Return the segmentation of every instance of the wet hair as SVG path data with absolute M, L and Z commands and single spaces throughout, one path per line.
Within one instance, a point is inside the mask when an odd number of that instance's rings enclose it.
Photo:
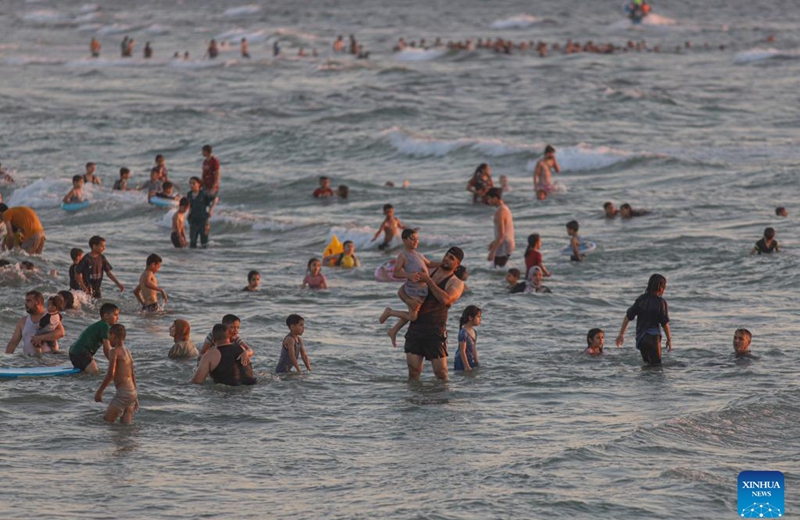
M 77 174 L 79 175 L 74 175 L 72 178 L 72 182 L 74 183 L 83 180 L 83 175 Z
M 304 318 L 301 316 L 297 314 L 291 314 L 287 317 L 286 321 L 286 325 L 291 328 L 294 325 L 304 322 Z
M 628 210 L 632 211 L 632 208 L 630 204 L 629 203 L 625 203 L 621 205 L 619 209 L 622 211 L 623 210 Z
M 556 149 L 552 146 L 548 144 L 545 148 L 544 150 L 544 154 L 552 153 L 556 151 Z
M 126 329 L 124 325 L 120 324 L 115 324 L 110 327 L 109 332 L 109 336 L 113 335 L 119 339 L 124 340 L 126 337 Z
M 104 242 L 105 242 L 105 240 L 102 236 L 95 235 L 90 238 L 88 243 L 90 247 L 90 248 L 96 246 L 94 245 L 99 245 Z
M 527 241 L 527 247 L 524 254 L 524 257 L 527 257 L 531 250 L 534 250 L 536 244 L 541 238 L 538 233 L 533 233 L 528 236 Z
M 579 229 L 579 225 L 578 221 L 574 220 L 570 220 L 566 225 L 566 228 L 577 232 Z
M 739 333 L 746 337 L 749 340 L 753 339 L 752 338 L 752 333 L 747 329 L 743 328 L 740 328 L 736 329 L 735 334 Z
M 402 230 L 401 237 L 403 240 L 407 239 L 418 232 L 415 229 L 407 228 Z
M 780 216 L 780 214 L 786 211 L 786 208 L 782 206 L 780 206 L 776 208 L 775 211 L 776 216 Z
M 120 168 L 120 179 L 123 175 L 127 174 L 130 174 L 130 170 L 128 168 L 124 167 L 122 168 Z
M 773 239 L 775 236 L 775 229 L 771 227 L 767 227 L 764 231 L 764 238 L 769 239 Z
M 189 205 L 189 201 L 187 197 L 182 197 L 179 201 L 179 207 L 188 207 Z
M 44 302 L 44 298 L 41 292 L 34 290 L 26 293 L 26 297 L 28 296 L 32 296 L 37 304 L 43 304 Z
M 663 275 L 659 274 L 653 274 L 649 279 L 646 290 L 646 293 L 655 294 L 664 289 L 665 289 L 667 281 Z
M 394 209 L 392 204 L 386 204 L 383 206 L 383 210 L 384 212 L 390 209 Z
M 597 328 L 593 328 L 588 331 L 587 336 L 587 345 L 590 347 L 595 337 L 598 333 L 604 333 L 603 329 Z
M 311 271 L 310 270 L 311 268 L 311 264 L 314 262 L 319 262 L 321 265 L 321 261 L 318 258 L 314 257 L 309 260 L 307 264 L 307 270 Z
M 211 335 L 214 343 L 220 342 L 228 342 L 228 335 L 229 325 L 220 323 L 213 326 Z M 221 343 L 219 344 L 225 344 Z
M 345 185 L 340 185 L 337 190 L 338 196 L 342 198 L 348 198 L 349 194 L 349 187 Z
M 116 304 L 110 303 L 104 303 L 100 308 L 99 312 L 101 319 L 107 315 L 112 314 L 120 309 Z
M 194 181 L 195 182 L 202 185 L 202 183 L 201 179 L 195 176 L 193 176 L 189 178 L 190 183 Z
M 248 282 L 249 282 L 257 275 L 261 276 L 260 275 L 260 272 L 256 270 L 252 270 L 248 272 L 247 277 Z
M 502 199 L 502 189 L 497 187 L 492 187 L 487 191 L 486 198 L 495 198 Z
M 459 321 L 459 329 L 463 328 L 464 325 L 469 322 L 470 319 L 475 317 L 482 312 L 480 308 L 474 305 L 469 305 L 463 311 Z
M 240 318 L 238 316 L 231 314 L 227 314 L 222 317 L 221 323 L 225 325 L 230 325 L 236 322 L 241 322 Z
M 169 181 L 165 181 L 162 186 L 162 189 L 165 191 L 173 187 L 173 183 Z
M 158 255 L 154 253 L 148 256 L 146 260 L 146 265 L 148 266 L 153 264 L 160 263 L 159 264 L 163 262 L 162 258 Z
M 609 201 L 603 204 L 603 208 L 607 210 L 608 209 L 611 207 L 613 207 L 613 203 Z
M 477 177 L 479 175 L 487 172 L 489 166 L 487 163 L 483 163 L 478 166 L 474 172 L 473 177 Z
M 58 293 L 61 296 L 64 303 L 64 309 L 73 309 L 75 301 L 74 296 L 71 292 L 66 290 L 63 290 Z
M 203 152 L 207 152 L 211 153 L 212 151 L 212 146 L 208 144 L 204 144 L 206 145 L 203 145 L 202 150 Z
M 61 295 L 57 294 L 48 298 L 48 304 L 51 304 L 59 312 L 63 310 L 65 304 L 64 299 Z
M 515 268 L 510 268 L 507 273 L 517 278 L 520 278 L 521 276 L 521 272 L 519 269 Z

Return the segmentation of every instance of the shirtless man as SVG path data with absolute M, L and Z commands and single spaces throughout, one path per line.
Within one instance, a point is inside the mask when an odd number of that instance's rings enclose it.
M 502 200 L 502 189 L 494 187 L 490 189 L 487 193 L 486 199 L 488 204 L 497 207 L 494 217 L 494 230 L 495 238 L 488 246 L 489 253 L 487 259 L 494 262 L 494 267 L 504 267 L 515 247 L 515 242 L 513 220 L 510 210 Z
M 93 184 L 100 186 L 102 185 L 100 178 L 95 175 L 96 169 L 96 164 L 93 162 L 88 162 L 85 166 L 84 183 L 88 185 Z
M 548 144 L 545 148 L 544 153 L 544 157 L 537 162 L 534 172 L 534 190 L 539 200 L 545 200 L 548 194 L 555 190 L 552 180 L 552 173 L 551 169 L 560 174 L 561 169 L 555 156 L 556 152 L 555 148 Z
M 405 229 L 407 228 L 394 216 L 394 207 L 390 204 L 385 204 L 383 207 L 383 211 L 385 218 L 372 240 L 373 242 L 379 237 L 381 233 L 384 233 L 384 241 L 378 247 L 379 250 L 383 250 L 387 248 L 398 233 L 398 230 Z
M 430 360 L 436 377 L 444 382 L 448 380 L 446 339 L 447 335 L 446 327 L 448 310 L 462 295 L 464 288 L 463 282 L 454 275 L 455 271 L 460 265 L 464 257 L 463 251 L 457 247 L 451 247 L 444 256 L 439 266 L 431 274 L 421 271 L 412 276 L 411 282 L 425 282 L 428 286 L 428 294 L 419 309 L 417 320 L 410 323 L 405 338 L 404 350 L 406 354 L 409 380 L 419 380 L 424 361 Z
M 114 423 L 121 415 L 121 422 L 126 425 L 131 424 L 134 412 L 139 409 L 136 380 L 131 353 L 124 345 L 126 330 L 122 324 L 114 324 L 109 331 L 109 342 L 112 347 L 110 353 L 108 371 L 103 381 L 95 394 L 95 402 L 102 402 L 102 395 L 107 386 L 114 380 L 116 392 L 105 413 L 104 420 L 109 423 Z
M 64 326 L 60 324 L 51 332 L 36 336 L 40 320 L 46 314 L 43 295 L 38 291 L 31 291 L 26 294 L 25 301 L 25 310 L 28 315 L 19 319 L 11 338 L 8 343 L 5 350 L 5 354 L 13 354 L 21 340 L 23 344 L 23 353 L 27 355 L 33 355 L 37 352 L 36 346 L 32 340 L 35 335 L 36 341 L 41 347 L 43 352 L 51 352 L 50 344 L 65 336 Z
M 158 298 L 159 293 L 162 295 L 165 305 L 167 301 L 167 295 L 164 289 L 159 287 L 155 274 L 160 269 L 162 262 L 162 258 L 156 254 L 150 254 L 146 261 L 146 268 L 140 277 L 139 283 L 133 292 L 134 295 L 142 305 L 142 312 L 154 312 L 159 309 Z

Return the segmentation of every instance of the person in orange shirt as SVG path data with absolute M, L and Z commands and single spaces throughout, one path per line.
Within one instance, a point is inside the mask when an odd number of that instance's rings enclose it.
M 20 231 L 22 235 L 20 247 L 30 254 L 41 254 L 45 244 L 46 237 L 41 223 L 37 215 L 31 208 L 22 206 L 11 208 L 0 202 L 0 218 L 5 226 L 6 230 L 6 236 L 3 242 L 3 249 L 13 249 L 15 232 Z

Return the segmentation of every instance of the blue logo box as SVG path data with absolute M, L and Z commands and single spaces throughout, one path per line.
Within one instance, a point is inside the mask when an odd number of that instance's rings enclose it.
M 785 502 L 784 474 L 778 471 L 742 471 L 738 477 L 738 513 L 741 518 L 783 518 Z

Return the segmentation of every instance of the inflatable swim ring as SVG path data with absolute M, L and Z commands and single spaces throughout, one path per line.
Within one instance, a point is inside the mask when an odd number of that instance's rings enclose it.
M 91 201 L 85 199 L 84 201 L 72 203 L 61 203 L 61 209 L 68 212 L 73 212 L 78 211 L 84 209 L 90 205 L 91 205 Z
M 166 207 L 170 208 L 178 206 L 179 200 L 175 199 L 171 199 L 162 197 L 153 196 L 150 200 L 150 204 L 159 207 Z
M 375 277 L 376 281 L 381 282 L 405 282 L 404 279 L 395 278 L 393 273 L 396 261 L 395 259 L 391 259 L 378 266 L 375 271 Z
M 596 249 L 596 245 L 593 241 L 583 240 L 579 247 L 579 252 L 582 254 L 590 254 Z M 568 246 L 561 250 L 561 254 L 567 256 L 572 256 L 572 247 Z
M 328 244 L 325 248 L 323 252 L 323 257 L 334 255 L 338 255 L 344 252 L 343 244 L 339 241 L 338 237 L 334 234 Z M 328 263 L 329 266 L 335 266 L 335 260 L 330 260 Z

